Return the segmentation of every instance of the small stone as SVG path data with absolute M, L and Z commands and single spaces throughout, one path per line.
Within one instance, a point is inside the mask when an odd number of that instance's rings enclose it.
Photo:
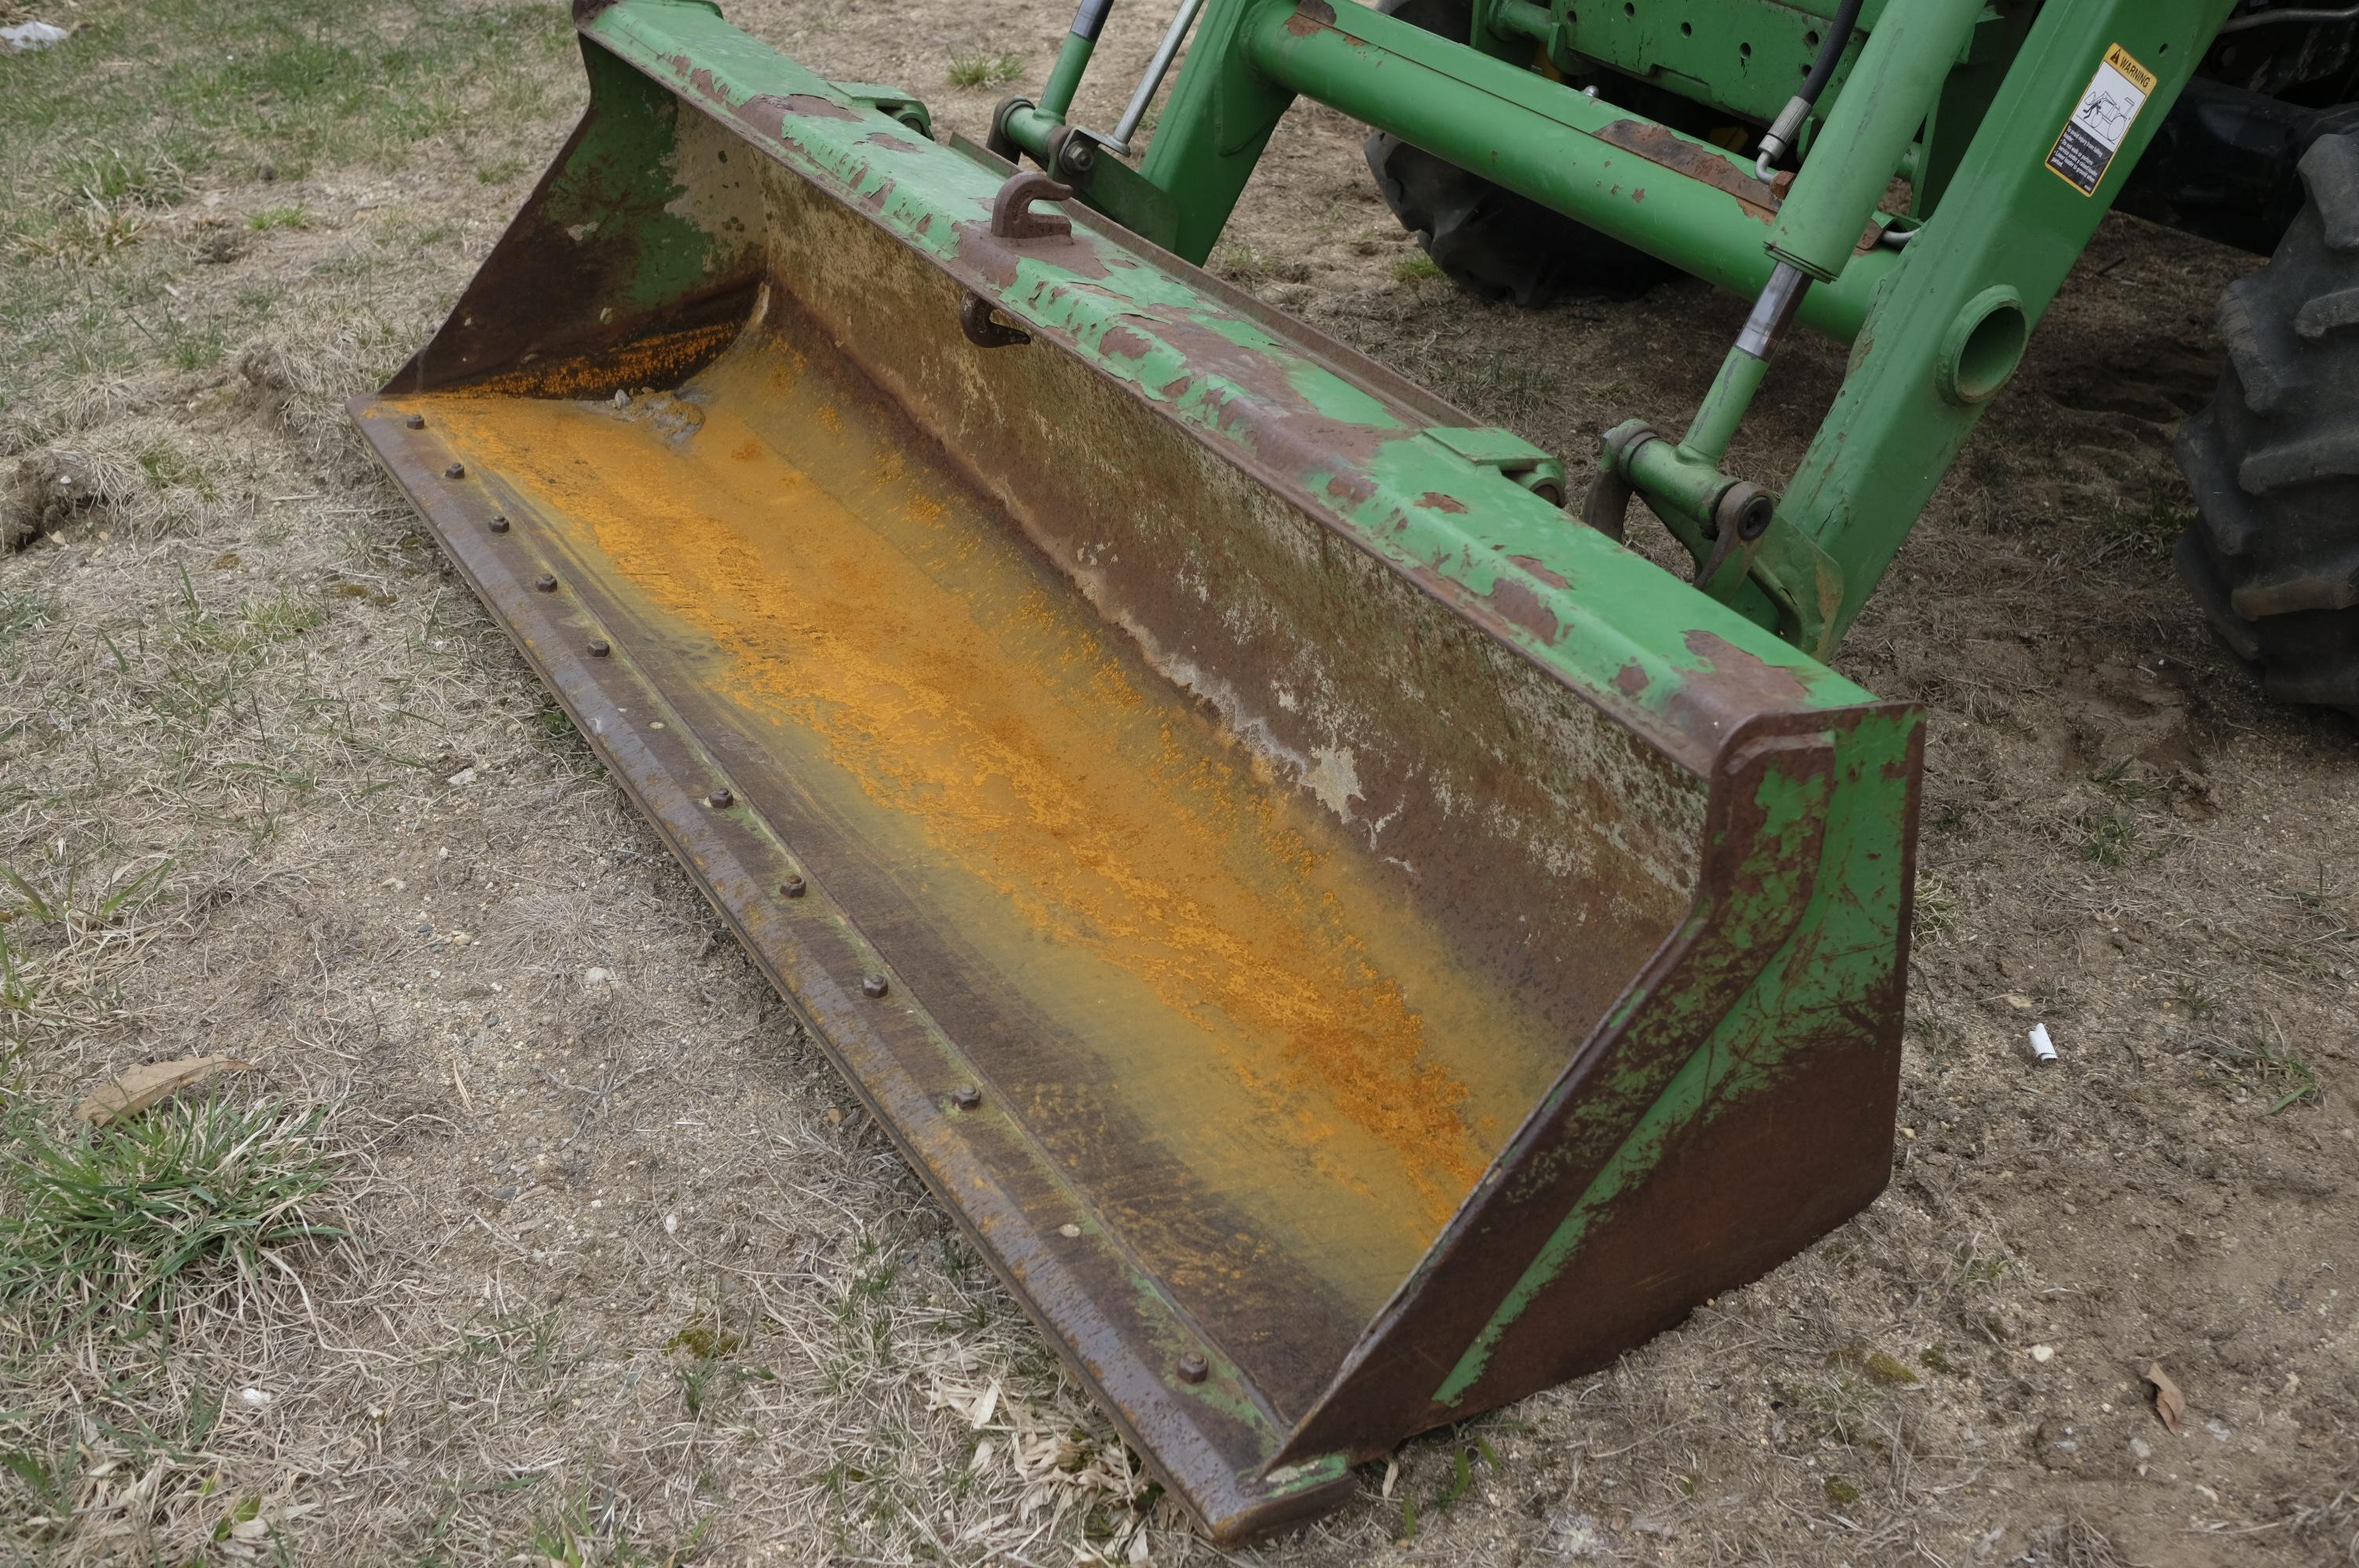
M 663 1228 L 668 1236 L 676 1234 L 678 1230 L 679 1222 L 677 1214 L 667 1214 L 663 1222 Z
M 240 1402 L 252 1409 L 263 1409 L 272 1402 L 275 1395 L 255 1387 L 248 1387 L 240 1390 L 238 1396 Z
M 478 775 L 478 770 L 471 765 L 451 775 L 446 779 L 446 783 L 452 787 L 462 787 L 473 782 Z
M 2052 1346 L 2045 1344 L 2038 1344 L 2031 1346 L 2029 1354 L 2036 1363 L 2045 1364 L 2052 1360 L 2056 1353 Z
M 1082 1234 L 1081 1227 L 1077 1225 L 1068 1223 L 1060 1227 L 1059 1234 L 1067 1238 L 1078 1238 Z

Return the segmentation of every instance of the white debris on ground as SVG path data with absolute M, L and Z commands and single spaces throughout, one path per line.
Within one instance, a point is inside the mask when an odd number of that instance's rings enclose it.
M 0 27 L 0 46 L 12 53 L 49 48 L 71 37 L 71 29 L 39 21 L 31 21 Z

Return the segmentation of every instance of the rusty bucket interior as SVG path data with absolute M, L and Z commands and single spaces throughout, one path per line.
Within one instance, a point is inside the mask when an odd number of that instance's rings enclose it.
M 1813 980 L 1810 1062 L 1740 1043 L 1797 1038 L 1779 968 L 1859 853 L 1906 869 L 1916 719 L 1822 671 L 1558 512 L 1517 443 L 1135 238 L 1077 213 L 1062 235 L 993 232 L 1005 165 L 918 135 L 896 105 L 826 83 L 692 7 L 632 5 L 585 21 L 591 112 L 437 338 L 354 416 L 445 546 L 818 1038 L 1142 1454 L 1218 1536 L 1236 1537 L 1333 1504 L 1357 1459 L 1607 1357 L 1855 1211 L 1886 1171 L 1905 890 L 1885 900 L 1883 961 Z M 718 44 L 658 36 L 654 24 L 728 33 L 732 74 L 685 70 Z

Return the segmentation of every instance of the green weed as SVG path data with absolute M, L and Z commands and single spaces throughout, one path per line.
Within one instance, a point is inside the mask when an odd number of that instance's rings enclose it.
M 1425 254 L 1399 257 L 1393 263 L 1390 271 L 1395 281 L 1406 284 L 1417 284 L 1440 279 L 1443 275 L 1440 266 Z
M 136 1337 L 223 1293 L 257 1289 L 287 1270 L 289 1250 L 345 1235 L 324 1216 L 339 1158 L 326 1135 L 327 1109 L 294 1110 L 274 1101 L 242 1104 L 216 1097 L 198 1101 L 171 1102 L 114 1126 L 59 1135 L 30 1114 L 15 1116 L 8 1148 L 0 1156 L 0 1303 L 49 1334 L 95 1321 L 106 1331 Z
M 53 622 L 60 611 L 60 600 L 55 593 L 48 589 L 0 588 L 0 649 L 20 638 Z
M 1266 276 L 1269 270 L 1267 259 L 1249 245 L 1238 241 L 1223 242 L 1214 253 L 1211 262 L 1212 271 L 1240 281 L 1251 281 Z
M 995 54 L 966 53 L 951 56 L 947 75 L 951 85 L 961 87 L 994 86 L 1014 81 L 1024 72 L 1023 57 L 1011 53 Z
M 2190 1047 L 2207 1060 L 2207 1080 L 2240 1098 L 2250 1097 L 2266 1100 L 2267 1114 L 2275 1115 L 2299 1105 L 2319 1103 L 2322 1098 L 2322 1085 L 2315 1066 L 2278 1040 L 2260 1040 L 2246 1047 L 2214 1038 L 2199 1037 Z
M 2083 815 L 2079 823 L 2080 838 L 2076 848 L 2082 858 L 2111 870 L 2128 865 L 2139 849 L 2139 834 L 2136 818 L 2128 810 L 2117 807 Z
M 307 207 L 299 204 L 258 210 L 250 214 L 247 221 L 249 229 L 259 232 L 285 229 L 299 230 L 309 227 L 309 215 Z

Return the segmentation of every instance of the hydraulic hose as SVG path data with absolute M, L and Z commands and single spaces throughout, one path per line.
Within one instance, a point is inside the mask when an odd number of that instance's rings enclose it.
M 1771 164 L 1791 146 L 1833 74 L 1854 32 L 1864 0 L 1843 0 L 1800 89 L 1784 108 L 1762 140 L 1756 173 L 1766 181 L 1770 178 Z

